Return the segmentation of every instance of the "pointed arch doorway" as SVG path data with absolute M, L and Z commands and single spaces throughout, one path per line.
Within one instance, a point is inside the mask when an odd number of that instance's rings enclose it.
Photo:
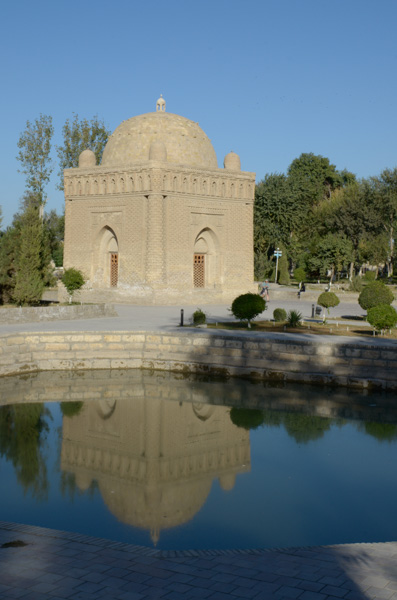
M 99 248 L 97 274 L 96 280 L 101 283 L 104 287 L 112 288 L 117 287 L 119 279 L 119 249 L 117 237 L 114 231 L 110 227 L 106 226 L 99 232 Z
M 220 268 L 219 253 L 219 246 L 217 237 L 211 229 L 205 227 L 197 236 L 194 243 L 193 256 L 193 284 L 194 288 L 203 288 L 212 286 L 220 281 L 219 272 Z

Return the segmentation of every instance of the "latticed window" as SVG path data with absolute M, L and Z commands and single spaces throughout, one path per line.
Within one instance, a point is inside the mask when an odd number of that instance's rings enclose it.
M 118 253 L 111 253 L 110 256 L 110 286 L 112 287 L 116 287 L 118 282 Z
M 205 254 L 194 254 L 193 276 L 194 280 L 194 287 L 205 287 Z

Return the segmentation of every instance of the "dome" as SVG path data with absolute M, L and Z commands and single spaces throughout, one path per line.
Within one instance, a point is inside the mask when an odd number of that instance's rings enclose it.
M 149 160 L 163 161 L 163 162 L 167 161 L 167 152 L 164 144 L 160 141 L 155 141 L 150 145 L 149 156 Z
M 232 151 L 226 155 L 224 159 L 224 168 L 228 170 L 236 171 L 240 171 L 241 169 L 241 164 L 239 155 L 238 155 Z
M 88 149 L 83 150 L 79 156 L 79 168 L 84 168 L 89 167 L 96 166 L 96 157 L 93 151 L 92 150 L 87 148 Z
M 122 123 L 110 137 L 103 152 L 102 166 L 115 167 L 133 164 L 137 162 L 148 161 L 153 142 L 164 144 L 166 151 L 166 158 L 168 163 L 185 165 L 204 169 L 208 168 L 213 169 L 218 167 L 216 155 L 212 145 L 209 139 L 197 123 L 178 115 L 160 111 L 134 117 Z

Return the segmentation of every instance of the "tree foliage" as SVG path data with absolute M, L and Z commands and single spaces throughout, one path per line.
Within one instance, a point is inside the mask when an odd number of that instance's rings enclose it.
M 19 231 L 19 238 L 20 242 L 19 251 L 16 255 L 14 260 L 15 270 L 14 276 L 15 284 L 12 294 L 14 301 L 21 305 L 39 303 L 45 285 L 51 282 L 51 273 L 49 265 L 50 261 L 50 256 L 48 239 L 38 209 L 32 205 L 26 211 L 22 216 Z
M 45 202 L 45 187 L 49 181 L 53 168 L 50 154 L 51 150 L 51 141 L 54 131 L 51 116 L 41 114 L 33 123 L 27 121 L 25 130 L 21 135 L 18 142 L 19 152 L 16 159 L 21 162 L 21 172 L 26 175 L 26 188 L 40 204 Z
M 258 294 L 248 293 L 238 296 L 233 302 L 231 308 L 232 314 L 238 319 L 242 321 L 246 321 L 249 323 L 266 309 L 266 301 Z
M 394 296 L 392 292 L 383 282 L 379 281 L 375 281 L 368 284 L 359 295 L 358 301 L 361 308 L 367 311 L 372 308 L 379 305 L 384 304 L 390 305 L 394 301 Z
M 62 282 L 67 290 L 69 294 L 69 302 L 71 302 L 74 292 L 78 290 L 83 286 L 85 282 L 83 274 L 79 270 L 72 268 L 68 268 L 64 273 L 62 277 Z
M 329 313 L 329 308 L 331 308 L 339 305 L 340 301 L 336 294 L 332 292 L 323 292 L 319 297 L 317 301 L 317 304 L 322 307 L 327 309 Z
M 385 329 L 390 329 L 396 326 L 397 322 L 397 311 L 393 307 L 388 304 L 380 304 L 369 309 L 367 313 L 367 320 L 377 331 L 381 331 Z
M 59 159 L 59 181 L 58 188 L 63 190 L 63 170 L 67 168 L 78 167 L 79 156 L 83 150 L 88 148 L 92 150 L 96 156 L 97 164 L 100 164 L 104 148 L 111 133 L 105 124 L 98 116 L 94 116 L 91 120 L 84 119 L 79 119 L 78 115 L 74 114 L 72 119 L 67 119 L 62 129 L 63 137 L 63 145 L 57 147 L 57 152 Z

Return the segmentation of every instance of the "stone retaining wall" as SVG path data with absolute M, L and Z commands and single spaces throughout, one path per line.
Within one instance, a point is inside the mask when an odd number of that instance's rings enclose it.
M 241 376 L 257 379 L 304 382 L 362 388 L 397 389 L 397 344 L 355 343 L 337 337 L 334 341 L 325 343 L 323 338 L 297 339 L 286 338 L 282 334 L 262 335 L 224 335 L 183 331 L 178 333 L 128 332 L 110 332 L 32 333 L 8 334 L 0 337 L 0 376 L 50 370 L 121 369 L 138 368 L 179 371 L 183 373 L 210 373 L 220 376 Z
M 68 320 L 92 318 L 98 318 L 108 316 L 117 316 L 117 313 L 111 304 L 100 304 L 72 305 L 57 305 L 34 307 L 22 307 L 0 308 L 0 324 L 22 323 L 33 322 Z

